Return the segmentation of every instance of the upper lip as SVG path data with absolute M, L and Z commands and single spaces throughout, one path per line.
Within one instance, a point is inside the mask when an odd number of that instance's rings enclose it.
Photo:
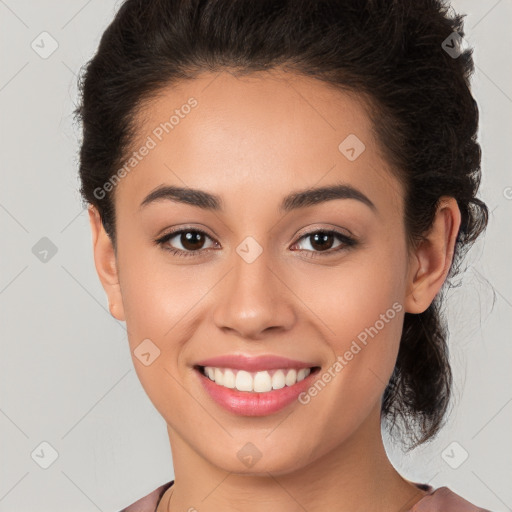
M 305 362 L 274 355 L 251 356 L 236 354 L 229 354 L 210 358 L 197 362 L 196 366 L 224 368 L 229 368 L 243 370 L 250 372 L 254 372 L 274 369 L 301 368 L 311 368 L 319 365 L 309 362 Z

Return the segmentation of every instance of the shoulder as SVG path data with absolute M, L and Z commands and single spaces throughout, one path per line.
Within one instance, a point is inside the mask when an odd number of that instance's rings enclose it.
M 173 480 L 158 487 L 154 490 L 145 496 L 128 506 L 122 509 L 120 512 L 155 512 L 157 507 L 158 503 L 165 492 L 174 482 Z
M 426 485 L 415 484 L 419 487 L 430 491 L 427 495 L 414 505 L 410 512 L 437 512 L 449 510 L 451 512 L 491 512 L 488 510 L 477 506 L 469 502 L 446 487 L 442 487 L 435 490 Z M 150 493 L 123 509 L 119 512 L 155 512 L 159 501 L 165 492 L 174 482 L 173 480 L 158 487 Z
M 414 505 L 410 512 L 438 512 L 442 511 L 459 512 L 491 512 L 486 509 L 476 506 L 463 498 L 446 487 L 442 487 L 435 490 L 431 488 L 429 493 L 427 495 Z

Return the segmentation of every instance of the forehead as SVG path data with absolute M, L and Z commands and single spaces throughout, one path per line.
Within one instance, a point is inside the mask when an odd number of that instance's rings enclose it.
M 204 73 L 195 79 L 182 81 L 164 88 L 141 109 L 136 118 L 137 134 L 131 148 L 137 157 L 126 176 L 116 188 L 116 206 L 137 207 L 149 191 L 163 184 L 170 184 L 206 190 L 226 198 L 227 203 L 247 208 L 249 195 L 255 205 L 279 200 L 290 191 L 342 182 L 350 183 L 384 207 L 400 210 L 401 192 L 381 155 L 364 102 L 354 93 L 343 92 L 317 79 L 284 72 L 260 72 L 238 77 L 225 71 L 218 73 Z

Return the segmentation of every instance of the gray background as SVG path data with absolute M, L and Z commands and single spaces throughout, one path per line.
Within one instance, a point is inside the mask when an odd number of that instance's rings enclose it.
M 78 128 L 74 126 L 71 114 L 76 100 L 76 76 L 80 67 L 93 55 L 102 34 L 120 3 L 102 0 L 44 1 L 0 0 L 0 31 L 2 54 L 0 73 L 1 135 L 1 164 L 0 211 L 2 246 L 0 253 L 1 398 L 0 403 L 0 511 L 116 511 L 174 477 L 165 423 L 146 396 L 133 370 L 124 324 L 115 320 L 108 311 L 107 300 L 94 268 L 88 217 L 79 200 L 77 174 Z M 456 10 L 466 13 L 466 41 L 475 48 L 476 71 L 472 87 L 481 110 L 480 142 L 483 148 L 483 179 L 480 195 L 492 211 L 488 231 L 467 256 L 468 269 L 460 287 L 449 292 L 450 344 L 456 382 L 456 403 L 446 427 L 434 442 L 407 455 L 390 445 L 389 456 L 405 477 L 437 486 L 446 485 L 473 502 L 496 511 L 512 510 L 512 393 L 511 360 L 512 273 L 510 269 L 512 204 L 512 182 L 510 150 L 512 119 L 511 25 L 512 1 L 459 0 L 452 3 Z M 39 55 L 50 50 L 53 39 L 59 46 L 47 59 Z M 50 443 L 58 457 L 46 470 L 42 466 L 52 463 L 52 449 L 41 442 Z

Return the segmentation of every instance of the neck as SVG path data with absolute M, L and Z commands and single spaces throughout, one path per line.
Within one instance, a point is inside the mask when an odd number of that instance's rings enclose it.
M 272 509 L 284 512 L 336 510 L 340 512 L 351 512 L 375 510 L 382 512 L 406 512 L 426 494 L 399 475 L 390 462 L 385 452 L 380 429 L 380 409 L 376 409 L 351 437 L 328 452 L 316 458 L 312 457 L 310 463 L 292 472 L 277 475 L 263 470 L 258 474 L 239 474 L 223 470 L 205 460 L 175 431 L 168 425 L 168 432 L 172 450 L 175 473 L 175 482 L 160 502 L 157 512 L 173 512 L 179 510 L 200 510 L 204 512 L 234 512 L 242 509 L 247 512 L 262 512 Z

